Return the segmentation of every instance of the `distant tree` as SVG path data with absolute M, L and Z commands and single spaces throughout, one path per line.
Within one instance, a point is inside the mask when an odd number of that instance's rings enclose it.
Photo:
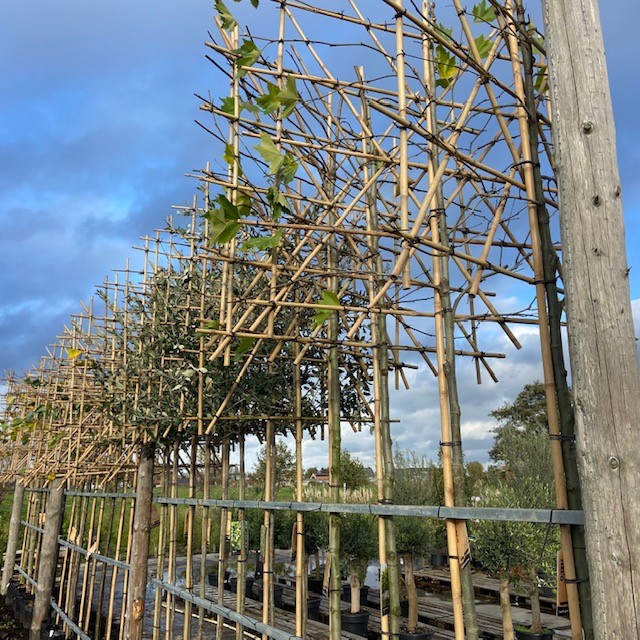
M 295 477 L 295 458 L 294 454 L 285 443 L 277 440 L 275 450 L 275 490 L 276 496 L 280 487 L 293 481 Z M 266 460 L 267 454 L 266 445 L 259 450 L 253 472 L 253 480 L 260 486 L 264 486 L 266 475 Z
M 304 479 L 310 479 L 314 474 L 315 476 L 318 472 L 318 468 L 316 467 L 308 467 L 304 472 Z
M 467 493 L 469 497 L 476 496 L 481 492 L 481 489 L 486 479 L 486 474 L 482 463 L 475 461 L 470 461 L 465 466 L 465 472 L 467 488 Z
M 369 485 L 369 477 L 366 469 L 360 460 L 345 450 L 341 450 L 340 467 L 341 481 L 349 489 L 354 489 Z
M 538 381 L 524 387 L 512 403 L 508 403 L 490 413 L 500 423 L 494 430 L 494 443 L 489 453 L 490 458 L 496 463 L 496 468 L 506 480 L 521 481 L 528 479 L 544 483 L 551 486 L 553 475 L 546 409 L 546 402 L 543 384 Z

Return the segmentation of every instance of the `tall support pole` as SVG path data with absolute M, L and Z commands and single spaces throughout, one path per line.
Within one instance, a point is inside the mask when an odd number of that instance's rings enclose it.
M 130 640 L 141 640 L 143 630 L 149 551 L 150 525 L 153 490 L 155 443 L 146 443 L 141 447 L 140 462 L 137 476 L 136 497 L 133 521 L 131 556 L 131 566 L 127 597 L 126 638 Z
M 50 602 L 56 573 L 58 556 L 58 538 L 64 510 L 64 497 L 65 483 L 63 479 L 57 478 L 52 483 L 47 504 L 45 522 L 38 567 L 38 580 L 36 589 L 32 621 L 30 631 L 30 640 L 40 640 L 42 623 L 48 617 L 50 609 Z
M 5 557 L 2 576 L 2 581 L 0 585 L 0 595 L 6 596 L 9 583 L 13 574 L 17 550 L 23 502 L 24 490 L 24 486 L 20 480 L 17 480 L 15 484 L 14 495 Z
M 597 0 L 543 1 L 553 118 L 556 167 L 559 190 L 569 346 L 574 395 L 576 440 L 586 522 L 586 538 L 593 606 L 594 638 L 640 638 L 640 531 L 636 525 L 640 517 L 640 502 L 636 496 L 640 480 L 640 466 L 634 458 L 639 440 L 637 425 L 640 418 L 640 377 L 631 311 L 620 188 L 616 156 L 614 124 Z

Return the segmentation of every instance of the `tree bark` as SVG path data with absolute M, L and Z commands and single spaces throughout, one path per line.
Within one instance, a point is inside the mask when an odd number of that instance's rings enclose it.
M 13 575 L 18 543 L 19 534 L 24 492 L 24 486 L 20 480 L 16 480 L 14 494 L 10 524 L 1 584 L 0 585 L 0 595 L 6 596 L 8 586 Z
M 543 3 L 554 127 L 554 138 L 559 191 L 569 345 L 575 403 L 576 439 L 586 521 L 587 555 L 589 559 L 595 638 L 640 638 L 640 529 L 636 526 L 640 518 L 640 502 L 636 496 L 640 480 L 640 467 L 637 463 L 639 439 L 637 427 L 640 416 L 640 378 L 631 311 L 613 117 L 596 0 L 548 0 Z
M 415 632 L 418 622 L 418 599 L 413 568 L 413 553 L 404 553 L 404 559 L 405 579 L 407 594 L 408 606 L 409 610 L 408 615 L 407 629 L 410 633 Z
M 514 640 L 514 633 L 510 597 L 510 588 L 508 579 L 500 579 L 499 593 L 500 595 L 500 604 L 502 613 L 503 627 L 503 636 L 504 640 Z
M 48 617 L 50 609 L 50 602 L 56 573 L 58 557 L 58 538 L 64 510 L 64 496 L 65 482 L 59 478 L 52 482 L 48 499 L 38 567 L 38 576 L 30 634 L 30 640 L 40 640 L 42 623 Z
M 130 640 L 140 640 L 142 637 L 144 618 L 149 550 L 150 525 L 153 490 L 155 447 L 154 443 L 148 443 L 141 446 L 140 463 L 138 470 L 132 537 L 130 578 L 128 586 L 127 600 L 126 637 Z

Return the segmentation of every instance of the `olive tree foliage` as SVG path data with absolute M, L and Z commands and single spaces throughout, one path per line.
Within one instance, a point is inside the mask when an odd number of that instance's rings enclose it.
M 231 346 L 232 360 L 226 366 L 222 357 L 211 360 L 206 357 L 206 342 L 212 331 L 218 329 L 218 305 L 221 277 L 220 267 L 213 264 L 203 272 L 199 262 L 185 259 L 170 268 L 157 268 L 143 288 L 128 291 L 122 302 L 122 308 L 115 311 L 112 332 L 108 339 L 115 340 L 120 357 L 114 365 L 107 367 L 96 361 L 93 365 L 95 377 L 102 387 L 105 409 L 116 424 L 126 424 L 148 433 L 158 442 L 166 443 L 184 439 L 197 432 L 200 395 L 203 403 L 202 414 L 205 428 L 224 400 L 224 415 L 237 417 L 233 420 L 218 421 L 214 435 L 219 439 L 228 438 L 234 439 L 241 433 L 263 433 L 265 416 L 294 416 L 293 364 L 290 358 L 283 357 L 268 365 L 267 358 L 276 345 L 267 339 L 257 344 L 253 339 L 234 338 Z M 236 266 L 233 273 L 234 285 L 239 295 L 254 275 L 250 267 Z M 303 400 L 303 415 L 308 416 L 320 415 L 317 394 L 306 393 Z M 311 377 L 317 377 L 317 371 L 303 364 L 301 370 L 302 384 L 307 385 Z M 281 433 L 293 427 L 292 421 L 278 420 L 277 427 Z M 252 365 L 238 378 L 246 357 L 253 357 Z M 276 328 L 282 328 L 288 321 L 286 313 L 277 319 Z M 308 420 L 306 427 L 313 431 L 318 424 Z M 211 319 L 202 324 L 202 317 Z

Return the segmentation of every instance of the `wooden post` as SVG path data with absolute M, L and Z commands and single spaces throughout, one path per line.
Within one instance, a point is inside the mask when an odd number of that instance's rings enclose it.
M 33 615 L 30 631 L 30 640 L 40 640 L 42 622 L 49 617 L 50 603 L 56 573 L 58 556 L 58 539 L 64 508 L 64 493 L 65 483 L 60 477 L 52 482 L 48 499 L 38 567 L 38 579 L 36 587 Z
M 127 605 L 125 637 L 129 640 L 138 640 L 142 638 L 149 552 L 150 523 L 154 481 L 155 444 L 151 442 L 141 446 L 140 461 L 137 477 L 136 497 L 133 521 L 131 555 L 130 563 L 131 565 L 127 595 Z
M 9 583 L 13 575 L 17 549 L 22 511 L 24 491 L 24 486 L 20 480 L 17 480 L 15 485 L 13 502 L 6 550 L 2 577 L 2 581 L 0 585 L 0 595 L 6 596 Z
M 640 531 L 636 525 L 640 517 L 640 502 L 636 497 L 640 479 L 640 466 L 637 462 L 640 378 L 631 311 L 613 118 L 597 0 L 544 0 L 544 15 L 553 115 L 556 168 L 559 190 L 569 346 L 574 394 L 578 458 L 586 520 L 586 538 L 592 591 L 595 638 L 640 638 Z

